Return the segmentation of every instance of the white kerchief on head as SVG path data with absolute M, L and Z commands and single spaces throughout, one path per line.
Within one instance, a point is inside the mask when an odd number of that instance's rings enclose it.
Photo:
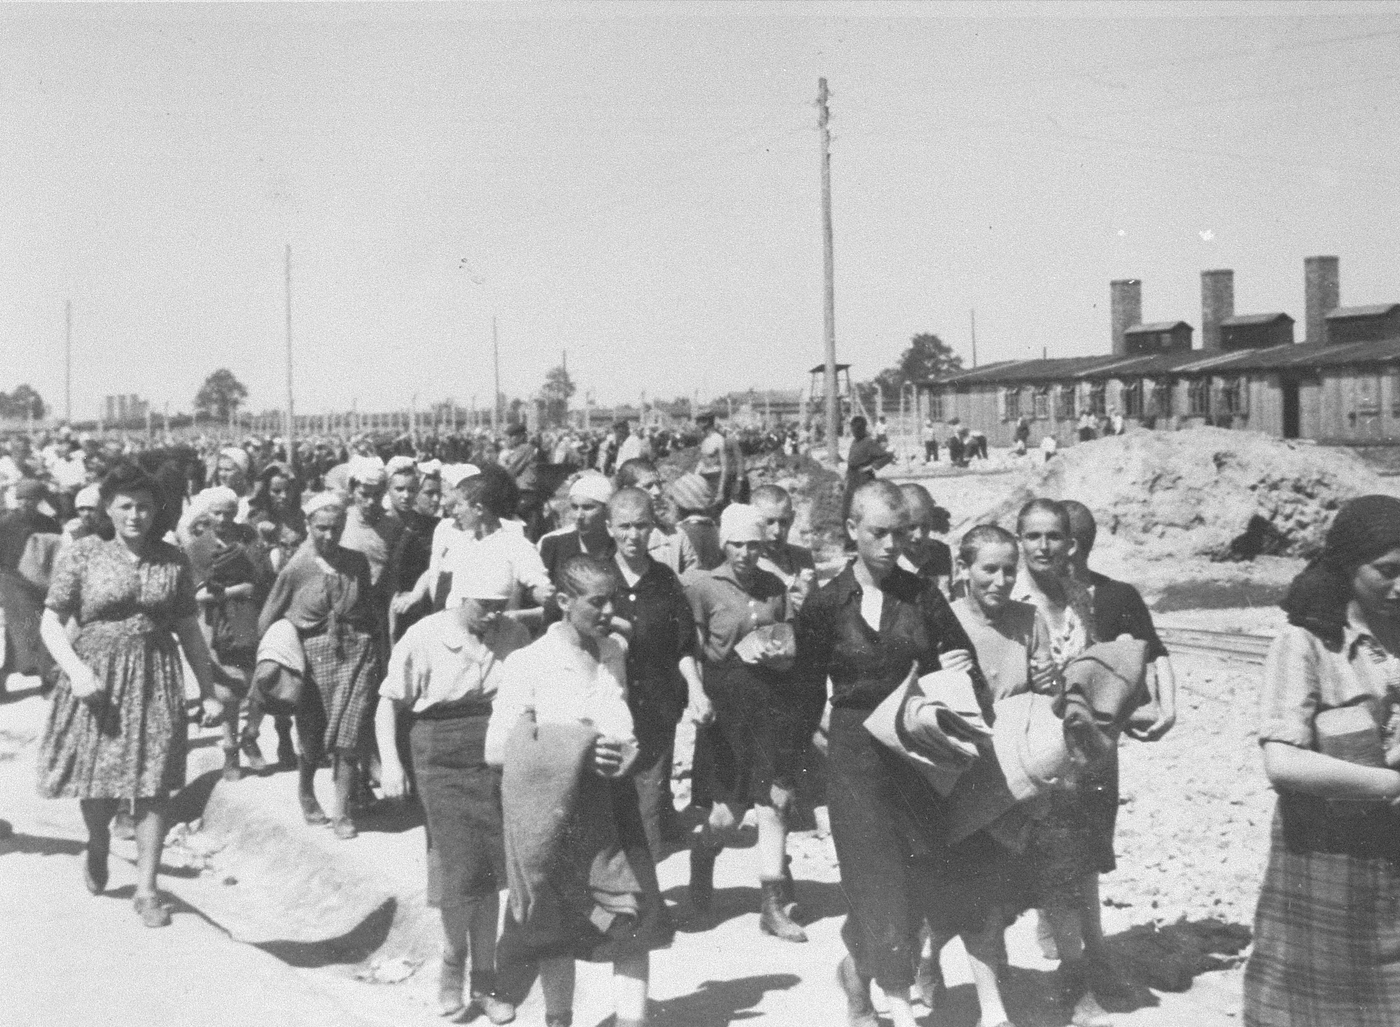
M 311 496 L 303 502 L 302 509 L 305 516 L 309 518 L 322 509 L 333 508 L 340 512 L 344 512 L 346 508 L 346 501 L 340 493 L 333 491 L 325 491 Z
M 597 472 L 584 472 L 575 481 L 570 488 L 569 493 L 570 500 L 589 501 L 604 505 L 610 500 L 614 492 L 613 485 L 607 477 Z
M 719 530 L 721 543 L 736 542 L 763 542 L 765 538 L 765 520 L 753 505 L 733 503 L 727 506 L 721 514 Z
M 250 466 L 250 459 L 246 451 L 239 447 L 230 446 L 222 449 L 220 453 L 220 457 L 225 457 L 236 464 L 238 468 L 246 474 L 249 470 Z

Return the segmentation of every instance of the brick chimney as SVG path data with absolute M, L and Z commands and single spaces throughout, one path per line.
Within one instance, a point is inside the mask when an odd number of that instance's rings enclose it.
M 1127 355 L 1125 332 L 1129 329 L 1142 323 L 1141 279 L 1121 279 L 1110 282 L 1111 296 L 1111 354 L 1116 355 Z
M 1204 270 L 1201 274 L 1202 306 L 1202 351 L 1219 351 L 1221 347 L 1221 337 L 1220 322 L 1234 315 L 1233 269 Z
M 1305 341 L 1311 343 L 1323 343 L 1327 342 L 1326 314 L 1340 305 L 1339 258 L 1335 256 L 1313 256 L 1305 258 Z

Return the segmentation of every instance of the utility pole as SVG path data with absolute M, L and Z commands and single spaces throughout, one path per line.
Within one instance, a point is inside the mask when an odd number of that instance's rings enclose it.
M 499 427 L 501 396 L 497 319 L 493 314 L 492 329 L 494 378 L 494 387 L 491 425 L 493 433 L 498 433 Z
M 824 276 L 824 333 L 826 408 L 826 435 L 828 451 L 828 461 L 833 468 L 839 464 L 839 450 L 837 441 L 838 409 L 834 313 L 834 258 L 831 201 L 829 112 L 827 80 L 823 77 L 819 79 L 817 104 L 821 146 L 821 187 Z
M 285 448 L 288 466 L 295 472 L 296 465 L 295 433 L 293 387 L 292 320 L 291 293 L 291 246 L 287 243 L 285 251 L 286 338 L 286 352 L 285 356 L 286 370 Z
M 978 366 L 976 339 L 976 330 L 975 307 L 971 311 L 971 339 L 972 361 L 973 369 Z
M 65 336 L 65 422 L 71 425 L 72 419 L 71 391 L 72 337 L 72 303 L 69 299 L 65 304 L 66 327 Z

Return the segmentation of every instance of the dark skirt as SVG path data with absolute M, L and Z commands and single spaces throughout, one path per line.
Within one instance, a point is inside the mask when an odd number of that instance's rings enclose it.
M 305 745 L 319 746 L 322 751 L 352 755 L 359 753 L 366 738 L 380 676 L 377 649 L 371 634 L 342 625 L 338 630 L 301 637 L 307 665 L 306 682 L 297 714 L 298 728 Z
M 5 673 L 28 675 L 38 675 L 47 679 L 52 672 L 53 662 L 40 638 L 39 627 L 44 608 L 45 594 L 43 590 L 17 573 L 8 571 L 0 571 L 0 608 L 4 614 L 4 658 L 0 665 L 0 677 Z
M 1400 1023 L 1400 815 L 1386 808 L 1340 812 L 1321 799 L 1281 795 L 1273 819 L 1270 855 L 1255 918 L 1254 946 L 1244 977 L 1244 1023 L 1249 1027 L 1380 1027 Z
M 832 833 L 850 911 L 841 935 L 860 973 L 875 979 L 885 991 L 903 995 L 912 984 L 919 925 L 926 919 L 937 934 L 979 932 L 994 910 L 1025 908 L 1024 869 L 1018 858 L 981 831 L 951 847 L 946 845 L 946 810 L 942 799 L 916 771 L 877 742 L 863 726 L 870 711 L 836 708 L 831 715 L 827 772 L 827 791 Z
M 1036 903 L 1042 907 L 1064 899 L 1079 880 L 1090 874 L 1112 872 L 1116 866 L 1114 838 L 1118 800 L 1118 762 L 1116 757 L 1082 782 L 1076 790 L 1050 792 L 1046 815 L 1032 822 L 1025 858 Z
M 427 904 L 448 908 L 497 893 L 506 883 L 499 771 L 485 764 L 484 743 L 490 712 L 444 719 L 415 718 L 409 735 L 416 781 L 427 821 L 428 863 Z
M 710 800 L 745 808 L 757 804 L 771 804 L 773 785 L 791 791 L 805 763 L 805 751 L 815 727 L 810 710 L 786 694 L 762 672 L 737 662 L 705 667 L 705 691 L 714 706 L 715 719 L 705 732 L 706 757 L 704 768 L 709 777 L 706 793 Z

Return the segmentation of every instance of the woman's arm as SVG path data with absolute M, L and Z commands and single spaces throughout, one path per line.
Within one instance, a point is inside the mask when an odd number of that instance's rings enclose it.
M 196 615 L 179 618 L 175 623 L 174 629 L 197 680 L 201 697 L 205 725 L 209 726 L 218 721 L 224 711 L 223 705 L 213 694 L 213 673 L 208 649 Z
M 706 724 L 713 720 L 714 714 L 712 704 L 704 692 L 702 679 L 698 661 L 694 655 L 688 654 L 681 657 L 678 664 L 681 675 L 687 686 L 688 700 L 687 712 L 694 724 L 701 725 Z
M 258 621 L 258 636 L 264 635 L 272 624 L 281 619 L 289 608 L 294 590 L 293 578 L 297 574 L 295 560 L 289 560 L 277 576 L 260 613 Z
M 1400 801 L 1400 771 L 1351 763 L 1319 752 L 1276 741 L 1265 741 L 1262 745 L 1266 775 L 1276 790 L 1299 793 L 1337 800 L 1379 801 L 1393 803 Z
M 375 736 L 381 760 L 380 784 L 383 797 L 387 799 L 403 798 L 407 793 L 405 772 L 398 754 L 396 733 L 397 719 L 404 704 L 400 701 L 382 695 L 375 714 Z
M 77 698 L 86 698 L 100 690 L 100 686 L 90 668 L 81 659 L 73 648 L 66 629 L 58 613 L 46 608 L 41 616 L 40 631 L 41 639 L 58 666 L 69 680 L 69 688 Z

